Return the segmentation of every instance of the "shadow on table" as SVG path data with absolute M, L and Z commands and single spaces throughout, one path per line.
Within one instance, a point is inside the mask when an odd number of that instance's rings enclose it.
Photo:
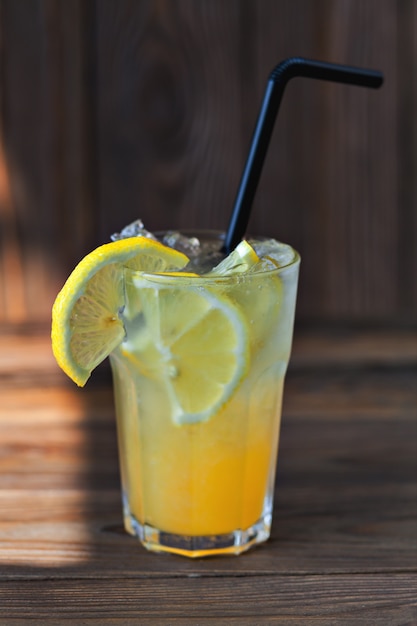
M 19 526 L 18 513 L 9 512 L 10 523 L 22 529 L 23 542 L 14 541 L 19 558 L 13 562 L 2 563 L 1 576 L 68 578 L 159 575 L 176 577 L 179 571 L 187 573 L 222 572 L 271 572 L 275 574 L 326 571 L 360 571 L 411 567 L 415 553 L 410 549 L 415 531 L 416 506 L 415 493 L 415 366 L 398 366 L 394 368 L 306 366 L 296 362 L 289 369 L 285 391 L 272 537 L 268 543 L 238 559 L 222 558 L 195 561 L 167 555 L 154 556 L 123 531 L 115 417 L 110 369 L 107 362 L 99 367 L 84 389 L 78 389 L 60 373 L 51 374 L 48 384 L 60 390 L 64 388 L 68 404 L 62 411 L 62 424 L 55 433 L 52 428 L 60 396 L 52 396 L 48 408 L 52 416 L 45 421 L 44 431 L 36 435 L 36 447 L 25 452 L 19 442 L 15 454 L 22 453 L 20 485 L 30 484 L 29 469 L 24 467 L 23 460 L 38 455 L 40 459 L 32 466 L 40 468 L 33 497 Z M 23 442 L 24 437 L 16 431 L 15 439 Z

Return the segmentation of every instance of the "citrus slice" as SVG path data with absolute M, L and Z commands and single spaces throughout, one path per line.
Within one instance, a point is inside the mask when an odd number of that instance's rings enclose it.
M 83 258 L 70 275 L 55 301 L 52 312 L 52 349 L 58 364 L 70 378 L 80 386 L 84 386 L 94 368 L 105 359 L 116 346 L 124 339 L 125 331 L 119 314 L 124 305 L 123 265 L 138 271 L 161 272 L 183 268 L 188 262 L 188 258 L 183 254 L 145 237 L 133 237 L 102 245 Z
M 216 266 L 210 271 L 208 275 L 221 275 L 223 276 L 229 274 L 242 273 L 246 272 L 259 262 L 259 257 L 253 248 L 246 240 L 242 240 L 232 252 Z
M 123 354 L 136 362 L 135 369 L 161 381 L 170 402 L 172 419 L 177 425 L 206 421 L 212 416 L 227 402 L 247 371 L 248 365 L 248 343 L 246 323 L 238 309 L 227 299 L 202 286 L 194 287 L 187 280 L 184 286 L 172 284 L 165 285 L 147 275 L 137 275 L 133 279 L 141 298 L 141 314 L 149 341 L 143 341 L 143 331 L 135 339 L 135 327 L 127 325 L 127 337 L 119 349 Z M 126 306 L 128 317 L 132 317 L 128 301 Z
M 278 261 L 271 257 L 261 256 L 265 252 L 274 252 L 273 240 L 268 241 L 268 247 L 259 247 L 259 255 L 248 241 L 242 240 L 232 252 L 206 276 L 219 276 L 238 275 L 239 279 L 235 285 L 227 285 L 227 291 L 228 295 L 241 311 L 250 330 L 249 336 L 250 344 L 253 353 L 263 348 L 265 342 L 271 335 L 271 326 L 276 325 L 283 295 L 282 283 L 280 278 L 276 272 L 271 272 L 279 267 Z

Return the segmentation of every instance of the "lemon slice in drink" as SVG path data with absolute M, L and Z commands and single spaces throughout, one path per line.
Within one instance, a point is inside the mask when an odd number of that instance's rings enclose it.
M 125 331 L 119 313 L 124 304 L 123 273 L 123 265 L 138 271 L 162 272 L 184 267 L 188 262 L 188 258 L 183 254 L 145 237 L 132 237 L 105 244 L 90 253 L 81 261 L 70 275 L 55 301 L 52 312 L 52 349 L 58 364 L 70 378 L 80 386 L 84 386 L 94 368 L 106 358 L 110 353 L 124 339 Z
M 222 261 L 209 272 L 208 275 L 219 275 L 223 276 L 229 274 L 243 273 L 248 271 L 260 261 L 259 257 L 253 248 L 246 240 L 242 240 L 232 252 Z
M 231 299 L 240 309 L 250 330 L 249 335 L 250 344 L 253 354 L 264 347 L 265 339 L 270 335 L 272 324 L 276 324 L 283 297 L 282 281 L 275 271 L 279 266 L 278 262 L 272 258 L 260 257 L 248 241 L 242 240 L 232 252 L 206 276 L 229 276 L 236 275 L 236 284 L 228 286 L 228 294 Z M 265 251 L 269 252 L 273 247 L 271 243 Z
M 140 296 L 141 303 L 142 331 L 134 335 L 138 325 L 126 323 L 127 337 L 118 350 L 128 359 L 135 370 L 160 381 L 170 403 L 172 420 L 179 425 L 206 421 L 225 405 L 239 384 L 248 368 L 248 340 L 246 323 L 239 310 L 226 298 L 204 287 L 203 281 L 197 278 L 198 286 L 193 286 L 191 276 L 173 279 L 138 274 L 132 280 Z M 127 301 L 126 312 L 128 317 L 133 318 Z M 142 336 L 145 332 L 147 340 Z

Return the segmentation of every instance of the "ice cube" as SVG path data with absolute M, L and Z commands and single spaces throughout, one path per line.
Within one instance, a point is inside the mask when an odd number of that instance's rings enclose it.
M 115 233 L 110 236 L 111 240 L 115 241 L 126 238 L 140 236 L 155 240 L 157 239 L 152 233 L 145 229 L 142 220 L 138 219 L 123 228 L 120 233 Z
M 169 247 L 184 253 L 189 257 L 193 257 L 197 256 L 200 252 L 200 242 L 198 238 L 194 237 L 188 237 L 176 231 L 167 231 L 162 239 L 163 243 Z
M 288 245 L 277 241 L 273 239 L 267 239 L 260 241 L 255 241 L 251 242 L 257 254 L 261 259 L 268 257 L 277 262 L 279 267 L 285 266 L 291 263 L 294 259 L 294 250 Z

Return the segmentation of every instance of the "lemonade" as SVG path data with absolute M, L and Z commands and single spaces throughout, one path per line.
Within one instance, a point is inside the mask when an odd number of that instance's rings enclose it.
M 138 233 L 129 227 L 116 240 L 91 252 L 76 266 L 54 303 L 52 318 L 52 347 L 59 365 L 78 385 L 83 386 L 98 363 L 110 355 L 114 383 L 125 528 L 151 550 L 171 552 L 193 557 L 221 553 L 239 553 L 269 537 L 284 378 L 290 354 L 300 256 L 290 247 L 272 240 L 242 241 L 228 257 L 222 254 L 222 234 L 198 232 L 192 237 L 169 233 L 160 241 L 140 228 Z
M 240 552 L 269 536 L 284 377 L 290 353 L 299 260 L 297 254 L 285 246 L 286 266 L 277 268 L 278 261 L 258 258 L 242 270 L 219 275 L 216 271 L 200 276 L 140 276 L 130 270 L 125 270 L 125 308 L 122 315 L 126 332 L 125 340 L 110 354 L 113 371 L 122 477 L 125 524 L 128 531 L 138 536 L 148 548 L 198 556 L 215 552 Z M 208 370 L 226 367 L 228 351 L 233 349 L 238 356 L 238 379 L 228 399 L 214 408 L 212 382 L 205 377 Z M 215 302 L 225 319 L 207 321 L 205 330 L 198 330 L 199 299 L 208 298 L 208 307 Z M 168 346 L 181 340 L 187 346 L 191 343 L 190 354 L 183 357 L 184 369 L 191 367 L 191 372 L 180 370 Z M 180 408 L 177 401 L 181 388 L 174 395 L 171 386 L 184 376 L 185 397 Z M 189 406 L 185 406 L 191 389 L 195 391 L 199 384 L 201 388 Z M 206 385 L 211 389 L 209 400 L 203 398 Z

